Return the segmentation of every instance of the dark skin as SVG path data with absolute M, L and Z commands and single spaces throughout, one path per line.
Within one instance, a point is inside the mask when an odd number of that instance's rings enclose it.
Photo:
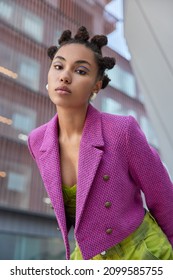
M 48 80 L 49 94 L 50 98 L 55 105 L 58 113 L 59 123 L 59 143 L 60 151 L 61 171 L 62 183 L 68 186 L 72 186 L 77 183 L 78 171 L 78 162 L 80 142 L 85 121 L 88 104 L 90 98 L 94 92 L 98 93 L 102 85 L 102 81 L 98 79 L 98 67 L 95 61 L 93 52 L 82 44 L 72 44 L 62 46 L 55 55 L 48 74 Z

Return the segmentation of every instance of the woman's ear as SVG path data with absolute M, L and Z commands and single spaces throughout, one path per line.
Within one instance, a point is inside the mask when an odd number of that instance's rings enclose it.
M 97 81 L 94 87 L 93 92 L 97 92 L 97 94 L 102 87 L 102 80 L 98 80 L 100 81 Z

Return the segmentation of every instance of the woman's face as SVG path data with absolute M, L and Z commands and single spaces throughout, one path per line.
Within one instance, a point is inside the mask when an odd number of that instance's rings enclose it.
M 98 92 L 101 87 L 101 81 L 97 81 L 98 68 L 94 58 L 94 55 L 92 51 L 83 45 L 72 43 L 74 44 L 65 45 L 60 48 L 55 55 L 48 73 L 48 81 L 49 95 L 51 100 L 57 107 L 61 106 L 70 107 L 77 107 L 86 106 L 90 97 L 93 92 Z

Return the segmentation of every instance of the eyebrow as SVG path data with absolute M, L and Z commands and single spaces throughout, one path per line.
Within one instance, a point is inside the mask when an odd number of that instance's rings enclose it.
M 87 61 L 85 60 L 78 60 L 74 62 L 77 64 L 86 64 L 90 66 L 92 65 Z M 67 60 L 63 57 L 61 56 L 56 56 L 55 59 L 59 59 L 65 61 Z

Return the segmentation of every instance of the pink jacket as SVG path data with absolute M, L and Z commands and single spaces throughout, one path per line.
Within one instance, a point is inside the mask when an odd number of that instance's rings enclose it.
M 82 253 L 84 259 L 88 259 L 113 246 L 123 240 L 139 226 L 144 217 L 144 210 L 140 190 L 144 192 L 148 208 L 173 245 L 173 186 L 167 173 L 157 153 L 147 142 L 145 137 L 134 118 L 130 116 L 118 116 L 99 112 L 89 104 L 80 146 L 77 188 L 75 236 Z M 70 250 L 68 238 L 68 230 L 66 223 L 62 192 L 62 188 L 58 139 L 58 116 L 56 115 L 52 120 L 31 132 L 29 136 L 28 143 L 31 154 L 36 161 L 42 177 L 45 187 L 53 205 L 55 213 L 63 238 L 66 249 L 66 256 L 68 260 L 70 256 Z

